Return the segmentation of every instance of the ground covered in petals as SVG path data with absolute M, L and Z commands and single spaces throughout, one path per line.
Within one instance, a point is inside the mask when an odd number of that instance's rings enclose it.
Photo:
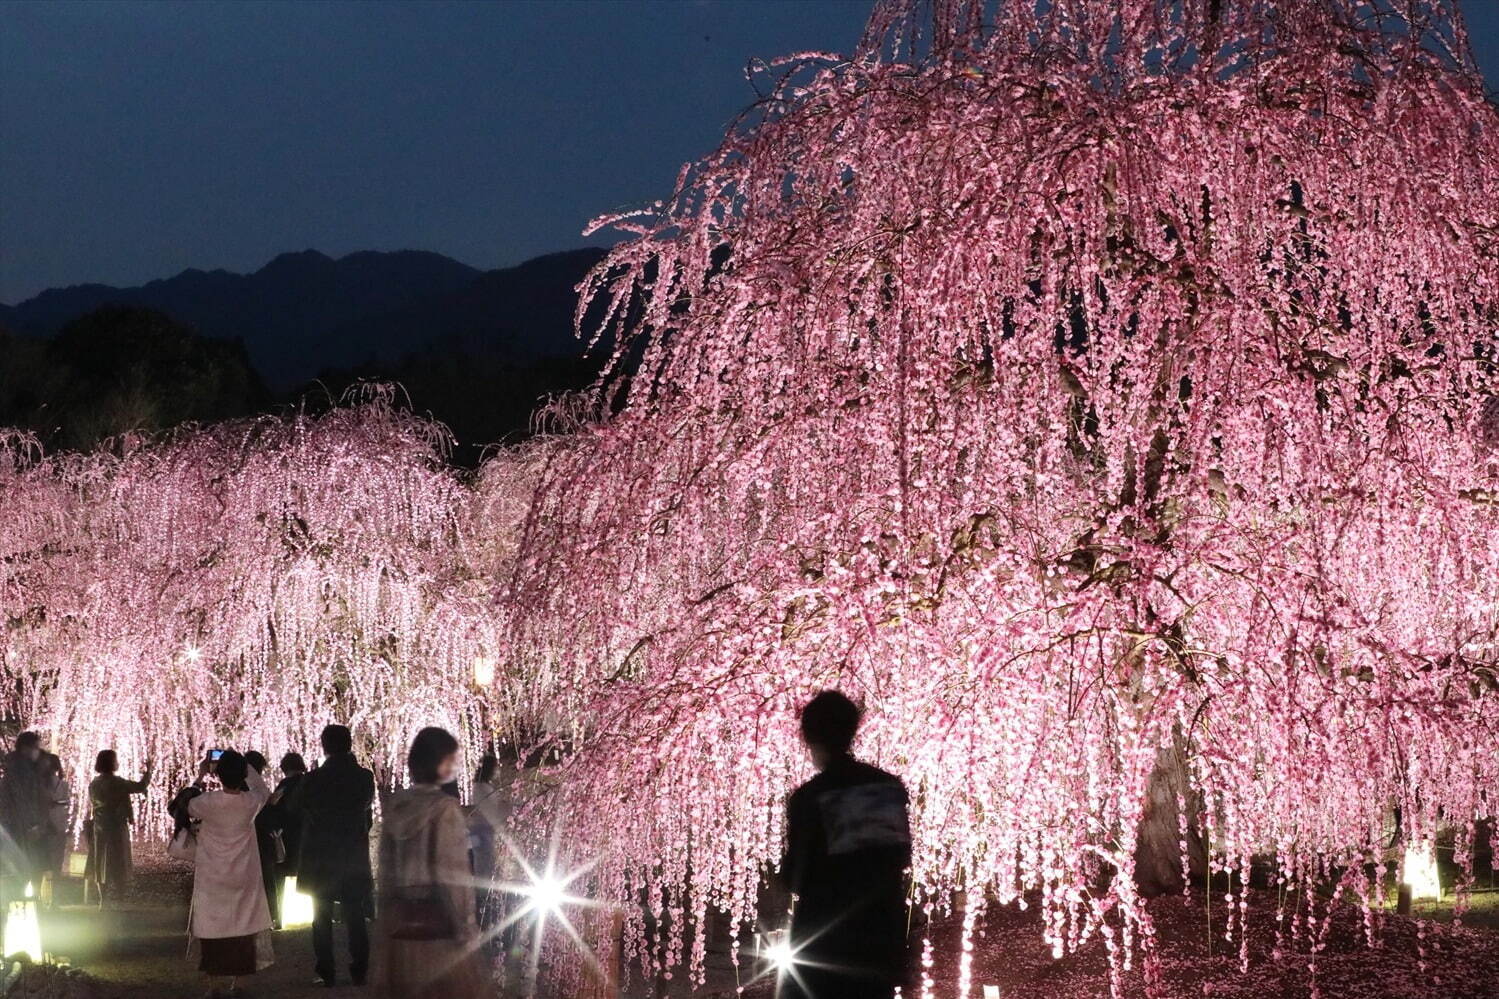
M 1225 941 L 1221 899 L 1215 897 L 1210 934 L 1206 899 L 1161 898 L 1149 904 L 1160 942 L 1163 996 L 1173 999 L 1499 999 L 1499 893 L 1475 894 L 1474 908 L 1462 927 L 1453 927 L 1447 907 L 1422 920 L 1383 915 L 1376 948 L 1365 945 L 1362 912 L 1353 906 L 1338 906 L 1321 952 L 1313 955 L 1308 948 L 1285 948 L 1276 956 L 1276 899 L 1273 893 L 1252 893 L 1249 908 L 1249 969 L 1241 971 L 1239 940 Z M 1037 911 L 1006 907 L 990 912 L 975 943 L 971 995 L 980 995 L 980 984 L 999 985 L 1004 999 L 1094 999 L 1109 996 L 1109 969 L 1103 945 L 1096 942 L 1057 961 L 1042 938 Z M 932 925 L 934 997 L 941 999 L 958 995 L 959 922 L 939 919 Z M 1125 977 L 1125 996 L 1147 995 L 1138 967 Z M 774 995 L 769 983 L 758 983 L 744 992 L 751 999 Z

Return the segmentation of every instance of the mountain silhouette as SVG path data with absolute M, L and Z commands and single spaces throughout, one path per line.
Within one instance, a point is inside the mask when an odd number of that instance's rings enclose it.
M 514 267 L 484 272 L 437 253 L 421 251 L 357 252 L 335 259 L 314 250 L 281 254 L 251 274 L 190 269 L 172 277 L 125 289 L 94 283 L 46 291 L 13 306 L 0 306 L 0 325 L 20 333 L 50 336 L 78 317 L 109 304 L 156 309 L 208 337 L 241 341 L 255 369 L 272 388 L 282 393 L 327 372 L 350 373 L 373 367 L 390 370 L 407 357 L 434 351 L 501 356 L 516 364 L 578 358 L 584 346 L 571 334 L 576 285 L 604 253 L 598 249 L 581 249 L 537 258 Z

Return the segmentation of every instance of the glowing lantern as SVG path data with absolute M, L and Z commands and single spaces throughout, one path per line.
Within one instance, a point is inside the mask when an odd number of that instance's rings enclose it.
M 43 956 L 39 922 L 33 884 L 28 882 L 25 886 L 23 899 L 10 902 L 4 919 L 3 952 L 4 957 L 24 955 L 33 962 L 42 962 Z
M 281 905 L 281 921 L 283 928 L 310 925 L 313 919 L 314 904 L 311 896 L 298 890 L 296 876 L 288 876 L 285 880 Z
M 778 977 L 792 973 L 797 963 L 796 952 L 784 930 L 768 935 L 762 940 L 760 956 Z
M 983 995 L 983 999 L 1000 999 L 1000 988 L 996 985 L 982 985 Z
M 475 686 L 486 687 L 493 685 L 495 677 L 495 664 L 492 658 L 484 656 L 477 656 L 473 662 L 473 678 Z
M 1429 841 L 1424 841 L 1418 846 L 1408 846 L 1403 857 L 1404 882 L 1410 889 L 1412 899 L 1440 899 L 1441 895 L 1440 881 L 1434 852 Z

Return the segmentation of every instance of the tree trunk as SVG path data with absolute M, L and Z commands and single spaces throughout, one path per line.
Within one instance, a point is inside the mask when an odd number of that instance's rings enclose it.
M 1143 896 L 1149 897 L 1180 892 L 1186 887 L 1184 883 L 1178 801 L 1185 801 L 1188 812 L 1186 841 L 1187 867 L 1194 882 L 1205 880 L 1207 872 L 1207 852 L 1198 820 L 1202 809 L 1200 796 L 1192 791 L 1188 781 L 1184 748 L 1178 735 L 1174 746 L 1161 749 L 1150 777 L 1134 855 L 1136 886 Z

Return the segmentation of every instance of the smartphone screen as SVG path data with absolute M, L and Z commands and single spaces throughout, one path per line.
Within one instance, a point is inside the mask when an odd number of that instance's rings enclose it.
M 209 759 L 212 761 L 218 761 L 222 756 L 224 751 L 221 749 L 212 749 L 209 754 Z

